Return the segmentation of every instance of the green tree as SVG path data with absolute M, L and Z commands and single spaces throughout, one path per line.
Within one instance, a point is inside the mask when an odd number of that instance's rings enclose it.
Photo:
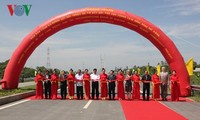
M 24 68 L 21 73 L 20 77 L 28 78 L 36 76 L 35 75 L 35 69 L 27 67 L 24 67 Z
M 4 61 L 6 62 L 0 62 L 0 77 L 2 80 L 4 73 L 5 69 L 9 61 L 9 60 Z
M 34 77 L 34 75 L 35 69 L 27 67 L 24 67 L 22 71 L 21 72 L 20 77 L 23 78 L 21 77 L 26 78 Z M 0 77 L 2 80 L 5 70 L 5 69 L 9 61 L 9 60 L 4 61 L 6 62 L 0 62 Z
M 37 66 L 36 68 L 37 72 L 39 70 L 41 70 L 42 73 L 45 73 L 46 69 L 47 70 L 51 73 L 53 73 L 53 70 L 57 70 L 55 71 L 59 74 L 60 73 L 60 69 L 57 68 L 53 69 L 50 68 L 50 69 L 45 68 L 47 67 L 41 66 Z
M 197 67 L 197 62 L 194 61 L 193 64 L 193 69 L 194 71 Z
M 39 69 L 43 74 L 47 69 L 47 68 L 43 66 L 37 66 L 36 68 L 37 72 Z

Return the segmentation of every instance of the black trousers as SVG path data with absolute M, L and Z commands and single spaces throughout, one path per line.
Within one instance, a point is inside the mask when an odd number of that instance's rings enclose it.
M 109 90 L 109 100 L 114 100 L 115 98 L 115 82 L 112 82 L 108 84 Z
M 76 86 L 77 94 L 77 99 L 83 99 L 83 86 Z
M 147 91 L 147 100 L 149 100 L 150 90 L 150 85 L 149 84 L 145 85 L 147 84 L 143 84 L 143 100 L 146 100 L 145 95 Z
M 92 99 L 94 99 L 96 93 L 96 99 L 99 99 L 99 82 L 92 82 Z
M 167 100 L 167 91 L 168 85 L 166 84 L 162 85 L 164 84 L 161 84 L 161 96 L 163 100 Z
M 67 91 L 66 89 L 67 85 L 66 79 L 65 81 L 61 81 L 60 84 L 61 93 L 61 97 L 62 99 L 66 99 Z
M 50 99 L 51 97 L 51 82 L 50 81 L 46 81 L 44 82 L 45 94 L 45 99 Z

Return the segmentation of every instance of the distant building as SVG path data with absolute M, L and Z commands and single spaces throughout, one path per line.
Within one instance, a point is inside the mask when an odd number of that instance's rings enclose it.
M 200 68 L 195 68 L 197 69 L 193 70 L 193 72 L 198 73 L 200 73 Z
M 199 78 L 200 74 L 200 68 L 195 68 L 197 69 L 193 70 L 194 74 L 198 76 Z

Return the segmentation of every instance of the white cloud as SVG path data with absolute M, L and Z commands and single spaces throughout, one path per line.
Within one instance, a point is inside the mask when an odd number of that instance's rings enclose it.
M 4 47 L 0 47 L 0 53 L 1 57 L 0 58 L 0 62 L 4 62 L 4 61 L 9 59 L 12 53 L 12 49 L 11 51 L 10 48 Z
M 167 26 L 161 27 L 164 32 L 173 40 L 176 46 L 182 55 L 186 62 L 189 58 L 194 57 L 195 61 L 200 62 L 199 59 L 200 55 L 196 53 L 200 50 L 200 42 L 199 44 L 200 36 L 200 23 L 188 23 L 186 24 L 182 24 L 171 26 Z
M 66 36 L 61 37 L 59 36 L 51 36 L 53 37 L 49 37 L 48 40 L 45 41 L 45 43 L 46 45 L 51 47 L 52 45 L 52 47 L 55 46 L 73 46 L 71 45 L 75 46 L 77 44 L 82 44 L 86 43 L 91 42 L 88 38 L 88 40 L 86 39 L 82 40 L 84 39 L 69 38 Z
M 92 69 L 94 67 L 100 68 L 100 56 L 105 54 L 105 65 L 108 69 L 112 69 L 116 66 L 121 67 L 129 66 L 130 67 L 134 65 L 145 65 L 149 62 L 152 64 L 156 64 L 160 61 L 164 59 L 158 50 L 147 40 L 131 31 L 118 26 L 106 25 L 100 26 L 102 25 L 92 24 L 90 27 L 90 25 L 78 27 L 73 27 L 72 29 L 68 30 L 61 31 L 50 37 L 46 40 L 39 46 L 37 48 L 30 57 L 27 61 L 26 66 L 34 67 L 39 66 L 46 66 L 47 56 L 47 47 L 51 48 L 50 49 L 50 56 L 51 66 L 54 68 L 58 68 L 65 69 L 74 68 L 75 70 L 79 68 L 83 68 L 83 62 L 85 67 Z M 12 49 L 9 53 L 11 54 L 16 46 L 21 42 L 22 38 L 26 36 L 30 31 L 28 32 L 22 30 L 21 34 L 14 33 L 14 28 L 10 32 L 8 29 L 4 32 L 5 34 L 4 38 L 8 39 L 12 44 Z M 8 32 L 13 35 L 11 37 Z M 12 41 L 16 42 L 14 45 Z M 5 55 L 5 52 L 1 53 Z M 9 58 L 9 56 L 6 57 Z
M 0 37 L 1 40 L 8 40 L 8 43 L 11 42 L 15 41 L 18 42 L 22 41 L 23 39 L 30 31 L 26 30 L 27 29 L 23 29 L 19 28 L 21 29 L 17 28 L 18 29 L 6 27 L 2 25 L 0 25 L 1 36 Z
M 1 56 L 0 61 L 4 61 L 10 59 L 10 58 L 12 55 L 12 54 L 16 48 L 27 34 L 28 34 L 28 30 L 19 28 L 16 29 L 14 26 L 14 28 L 6 27 L 2 24 L 0 24 L 0 29 L 1 33 L 0 38 L 0 54 Z
M 83 68 L 83 63 L 85 68 L 89 68 L 91 69 L 94 67 L 100 68 L 101 64 L 100 57 L 104 58 L 104 64 L 107 69 L 112 69 L 116 66 L 119 67 L 123 67 L 127 66 L 131 67 L 134 65 L 145 65 L 149 62 L 152 64 L 156 64 L 160 61 L 164 59 L 162 55 L 160 53 L 155 47 L 146 41 L 146 46 L 138 45 L 137 42 L 133 42 L 129 43 L 127 42 L 123 42 L 123 41 L 119 43 L 113 44 L 113 41 L 110 41 L 103 46 L 95 48 L 87 47 L 89 48 L 78 48 L 74 47 L 70 48 L 56 49 L 52 50 L 50 54 L 52 67 L 56 67 L 58 68 L 65 69 L 74 68 L 75 70 L 79 68 Z M 38 48 L 40 49 L 36 50 L 27 63 L 28 66 L 33 65 L 37 66 L 38 65 L 46 65 L 46 51 L 43 51 L 43 53 L 39 52 L 43 48 Z M 39 55 L 40 57 L 41 55 L 40 61 L 37 61 Z
M 165 26 L 161 28 L 166 32 L 167 35 L 172 36 L 179 36 L 185 38 L 200 38 L 200 23 L 189 23 L 187 24 L 182 24 L 171 26 Z
M 165 0 L 171 4 L 169 5 L 164 5 L 159 8 L 165 8 L 169 9 L 169 13 L 172 14 L 185 16 L 192 15 L 200 14 L 200 0 Z

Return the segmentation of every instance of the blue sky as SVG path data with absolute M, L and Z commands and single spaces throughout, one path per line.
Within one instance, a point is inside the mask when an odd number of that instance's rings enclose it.
M 190 57 L 194 57 L 194 60 L 200 63 L 200 17 L 200 0 L 117 0 L 65 0 L 55 1 L 43 0 L 39 2 L 35 0 L 0 0 L 0 7 L 0 63 L 10 58 L 14 50 L 27 34 L 31 32 L 34 28 L 48 19 L 59 14 L 61 14 L 70 10 L 88 7 L 109 7 L 123 10 L 135 14 L 144 18 L 151 22 L 163 30 L 173 41 L 181 53 L 186 62 Z M 91 23 L 89 24 L 84 24 L 71 27 L 60 31 L 47 39 L 38 47 L 27 61 L 26 66 L 35 68 L 37 66 L 46 66 L 47 58 L 47 48 L 50 47 L 50 60 L 52 68 L 58 68 L 66 70 L 72 68 L 76 69 L 81 68 L 87 68 L 91 69 L 95 67 L 100 68 L 101 64 L 100 58 L 104 58 L 102 65 L 108 69 L 113 69 L 115 66 L 119 67 L 123 67 L 127 66 L 131 67 L 135 65 L 139 66 L 143 65 L 147 65 L 148 62 L 154 66 L 161 61 L 166 61 L 160 53 L 147 39 L 131 30 L 119 26 L 101 23 Z M 31 4 L 32 6 L 29 16 L 10 16 L 7 6 L 9 4 Z

